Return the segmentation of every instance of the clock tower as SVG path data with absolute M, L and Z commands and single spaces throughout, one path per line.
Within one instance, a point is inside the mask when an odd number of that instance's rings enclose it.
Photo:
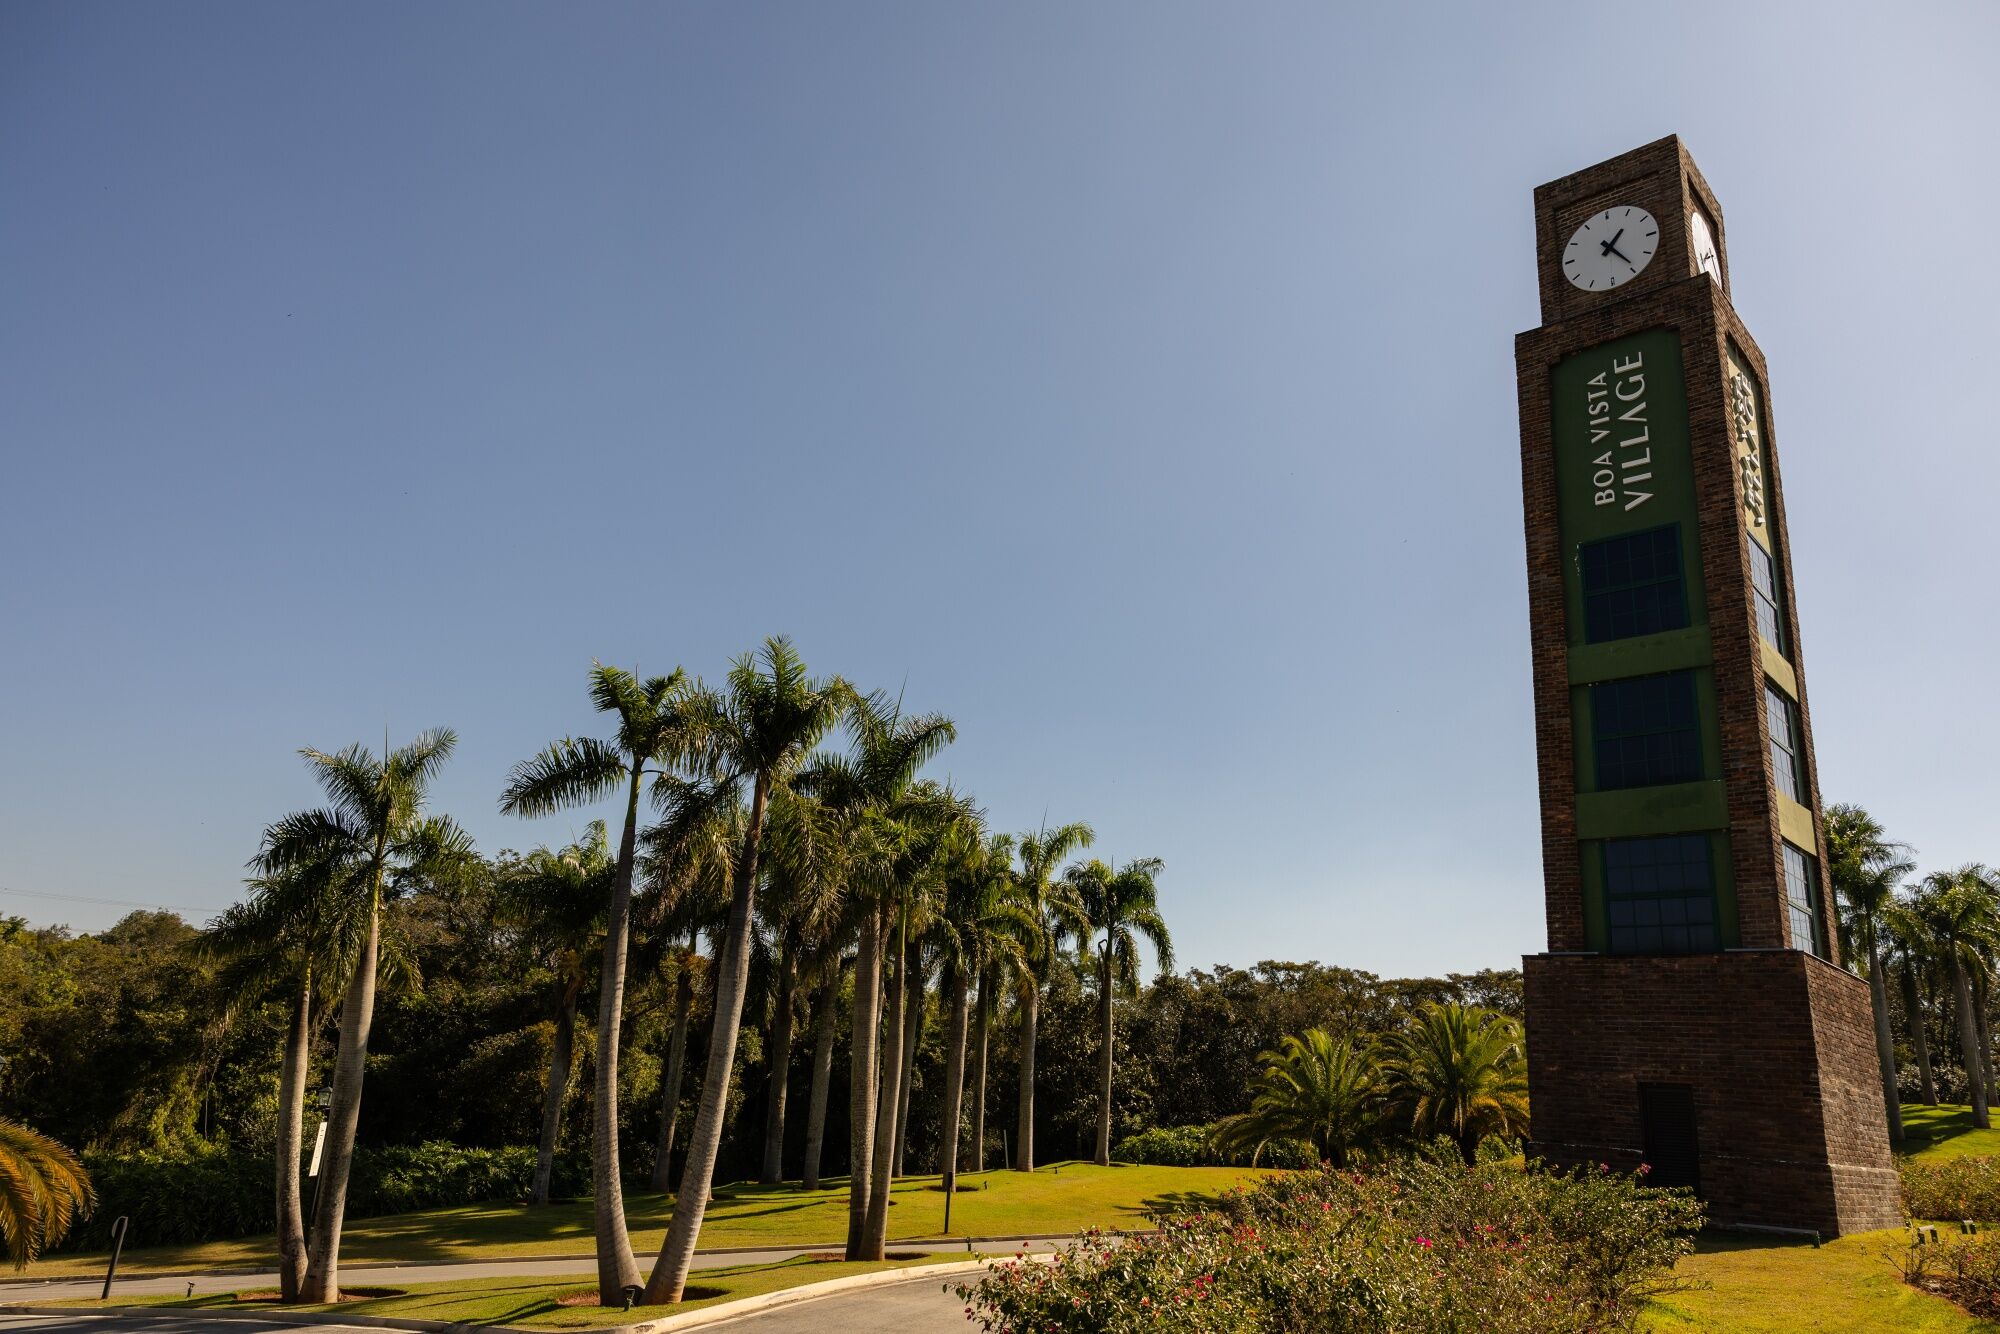
M 1542 325 L 1516 338 L 1548 950 L 1525 958 L 1532 1153 L 1556 1164 L 1648 1165 L 1653 1183 L 1694 1187 L 1717 1223 L 1843 1233 L 1902 1224 L 1868 986 L 1840 965 L 1765 358 L 1731 305 L 1728 239 L 1720 207 L 1679 139 L 1671 136 L 1538 188 L 1534 194 Z

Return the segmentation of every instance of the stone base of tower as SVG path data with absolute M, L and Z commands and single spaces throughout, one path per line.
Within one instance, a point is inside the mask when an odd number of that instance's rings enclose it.
M 1529 1155 L 1560 1166 L 1603 1163 L 1630 1172 L 1652 1154 L 1699 1178 L 1694 1182 L 1714 1224 L 1811 1230 L 1830 1235 L 1896 1227 L 1904 1223 L 1899 1180 L 1891 1158 L 1867 984 L 1805 952 L 1758 950 L 1683 956 L 1535 955 L 1524 958 L 1531 1112 Z

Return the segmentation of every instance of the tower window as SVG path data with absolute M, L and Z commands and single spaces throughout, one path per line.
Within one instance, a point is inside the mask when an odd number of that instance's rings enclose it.
M 1786 654 L 1783 626 L 1777 606 L 1777 584 L 1774 558 L 1760 543 L 1746 535 L 1757 628 L 1760 636 L 1782 655 Z
M 1592 732 L 1598 790 L 1607 790 L 1695 781 L 1702 773 L 1693 672 L 1680 672 L 1601 684 L 1591 687 Z
M 1802 750 L 1797 707 L 1783 692 L 1767 681 L 1765 688 L 1765 696 L 1770 752 L 1778 790 L 1793 800 L 1805 804 L 1805 778 L 1800 756 Z
M 1820 912 L 1816 858 L 1785 841 L 1782 845 L 1783 867 L 1793 948 L 1809 952 L 1823 958 L 1827 957 L 1826 940 Z
M 1717 949 L 1711 840 L 1707 835 L 1676 835 L 1671 836 L 1606 840 L 1603 851 L 1609 950 L 1614 953 L 1689 953 Z
M 1595 643 L 1683 628 L 1689 623 L 1683 580 L 1679 525 L 1668 526 L 1580 544 L 1578 555 L 1584 594 L 1585 642 Z

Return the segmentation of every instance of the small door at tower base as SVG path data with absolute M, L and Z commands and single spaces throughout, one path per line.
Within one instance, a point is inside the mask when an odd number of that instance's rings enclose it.
M 1699 1193 L 1699 1161 L 1694 1091 L 1691 1085 L 1670 1083 L 1641 1083 L 1638 1087 L 1644 1159 L 1648 1166 L 1647 1185 L 1658 1187 L 1685 1187 Z

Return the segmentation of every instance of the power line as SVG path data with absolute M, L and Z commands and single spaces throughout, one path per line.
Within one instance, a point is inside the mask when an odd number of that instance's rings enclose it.
M 141 902 L 111 898 L 17 889 L 10 887 L 0 887 L 0 894 L 31 897 L 97 905 L 185 913 L 198 913 L 205 910 L 195 909 L 180 905 L 157 902 Z

